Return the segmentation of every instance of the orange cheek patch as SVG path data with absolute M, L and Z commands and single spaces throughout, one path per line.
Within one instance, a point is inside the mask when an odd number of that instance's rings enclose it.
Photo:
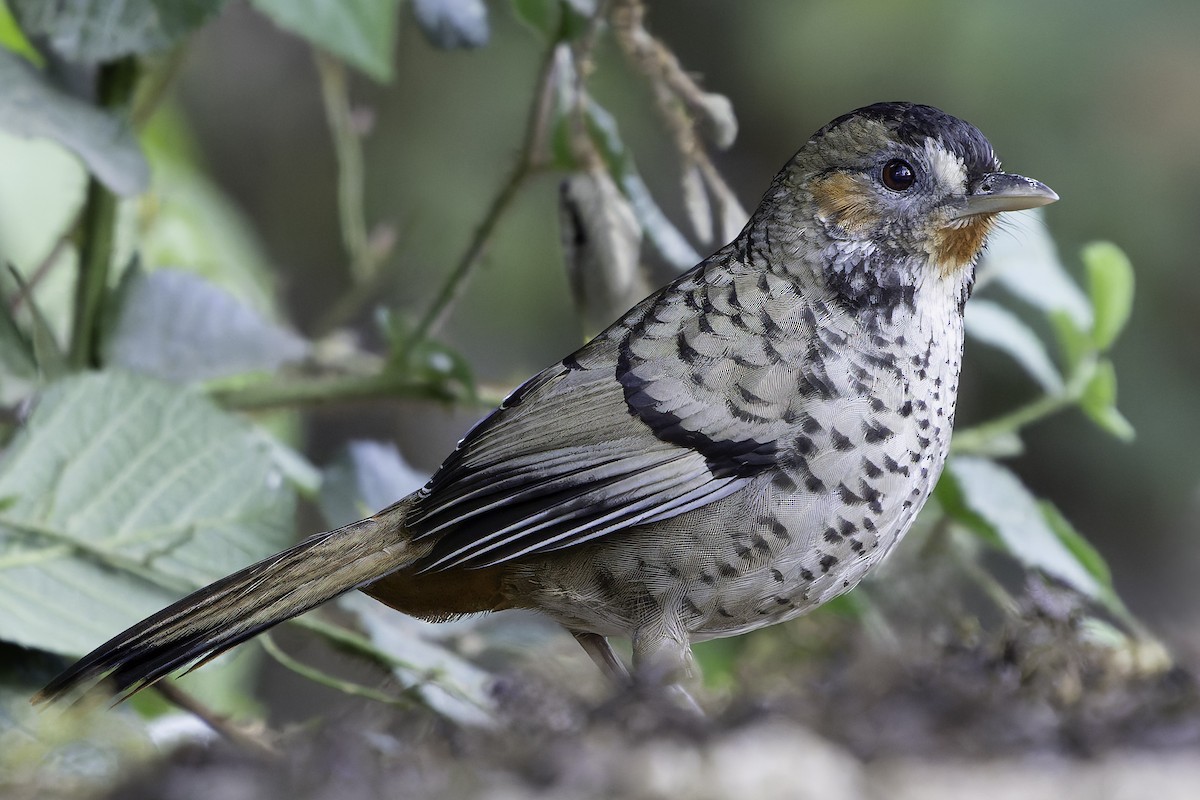
M 989 214 L 969 218 L 962 226 L 955 228 L 950 227 L 942 228 L 935 233 L 934 238 L 933 256 L 942 277 L 947 277 L 967 266 L 978 256 L 995 221 L 994 216 Z
M 812 182 L 810 188 L 819 211 L 824 218 L 831 219 L 850 232 L 861 233 L 870 230 L 878 224 L 879 218 L 872 206 L 870 187 L 863 186 L 860 179 L 844 173 L 833 173 Z

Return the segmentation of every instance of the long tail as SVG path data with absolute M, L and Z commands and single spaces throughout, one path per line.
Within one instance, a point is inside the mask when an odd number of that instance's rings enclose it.
M 73 694 L 106 678 L 123 699 L 188 663 L 198 665 L 266 629 L 414 562 L 422 552 L 413 546 L 403 523 L 409 504 L 403 501 L 371 517 L 313 537 L 199 590 L 128 629 L 86 655 L 54 679 L 34 699 L 35 703 Z

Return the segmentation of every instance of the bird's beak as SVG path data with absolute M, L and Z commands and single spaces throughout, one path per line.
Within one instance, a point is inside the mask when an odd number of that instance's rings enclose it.
M 1043 206 L 1057 201 L 1059 197 L 1053 190 L 1039 181 L 1014 174 L 996 172 L 985 175 L 969 187 L 964 206 L 952 219 L 959 219 L 977 215 L 1028 209 Z

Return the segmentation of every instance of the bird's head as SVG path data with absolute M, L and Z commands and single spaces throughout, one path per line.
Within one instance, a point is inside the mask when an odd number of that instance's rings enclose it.
M 801 225 L 824 246 L 819 248 L 832 285 L 851 299 L 875 305 L 912 297 L 913 291 L 933 277 L 959 286 L 964 300 L 972 279 L 973 267 L 1000 213 L 1045 205 L 1059 199 L 1055 192 L 1036 180 L 1004 172 L 989 142 L 975 126 L 930 106 L 895 102 L 867 106 L 835 119 L 816 133 L 781 173 L 782 187 L 800 201 Z

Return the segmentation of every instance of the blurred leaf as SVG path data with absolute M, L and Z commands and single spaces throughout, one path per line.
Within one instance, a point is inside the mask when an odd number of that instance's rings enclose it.
M 476 388 L 470 363 L 459 353 L 446 345 L 432 340 L 412 341 L 412 327 L 408 320 L 381 307 L 376 314 L 376 323 L 389 342 L 390 350 L 389 361 L 385 369 L 405 373 L 408 377 L 441 389 L 444 397 L 448 400 L 476 397 Z
M 1066 270 L 1058 256 L 1055 244 L 1046 229 L 1040 209 L 1004 214 L 1005 222 L 991 235 L 979 271 L 980 285 L 994 279 L 1019 298 L 1048 314 L 1057 311 L 1065 312 L 1082 330 L 1091 330 L 1092 312 L 1087 298 Z
M 1004 543 L 997 531 L 987 520 L 970 505 L 962 488 L 953 471 L 953 464 L 961 457 L 957 456 L 947 461 L 947 465 L 934 490 L 934 496 L 941 509 L 947 516 L 973 533 L 981 540 L 999 549 L 1004 549 Z
M 251 5 L 274 21 L 279 26 L 334 54 L 378 81 L 386 83 L 393 78 L 393 57 L 395 48 L 398 0 L 251 0 Z
M 57 53 L 70 62 L 95 63 L 113 61 L 123 56 L 144 54 L 168 49 L 216 16 L 227 0 L 89 0 L 9 0 L 13 11 L 27 35 L 44 37 Z
M 1049 313 L 1049 319 L 1055 332 L 1061 354 L 1068 374 L 1073 374 L 1083 360 L 1085 356 L 1092 352 L 1092 344 L 1089 335 L 1081 329 L 1069 314 L 1062 310 Z
M 968 304 L 964 320 L 967 333 L 980 341 L 1003 351 L 1009 355 L 1032 376 L 1048 394 L 1057 395 L 1063 391 L 1063 381 L 1041 342 L 1031 329 L 1013 314 L 996 303 L 977 298 L 973 303 Z
M 1136 433 L 1129 421 L 1116 409 L 1117 391 L 1117 380 L 1114 365 L 1107 359 L 1099 359 L 1091 378 L 1084 389 L 1080 402 L 1082 409 L 1099 427 L 1122 441 L 1132 441 Z
M 352 611 L 356 615 L 373 644 L 391 659 L 394 674 L 430 707 L 439 713 L 462 724 L 479 726 L 492 724 L 496 710 L 493 676 L 452 651 L 437 641 L 444 632 L 435 630 L 439 625 L 399 614 L 359 593 L 353 593 L 340 598 L 339 605 Z
M 1011 471 L 990 460 L 972 456 L 961 456 L 948 462 L 946 472 L 957 485 L 958 493 L 945 492 L 951 498 L 957 497 L 975 520 L 983 522 L 992 530 L 1004 549 L 1027 566 L 1038 569 L 1066 583 L 1089 597 L 1103 597 L 1102 588 L 1087 566 L 1068 548 L 1048 521 L 1038 501 Z
M 510 0 L 516 17 L 538 33 L 546 42 L 554 41 L 557 37 L 559 0 Z
M 105 343 L 105 363 L 175 383 L 197 382 L 257 371 L 272 371 L 285 364 L 302 360 L 309 352 L 308 342 L 290 331 L 274 325 L 228 292 L 198 276 L 177 270 L 163 270 L 136 277 L 130 284 L 110 338 Z
M 621 138 L 615 118 L 598 104 L 589 100 L 587 104 L 587 120 L 589 131 L 614 177 L 629 200 L 646 236 L 666 261 L 681 269 L 691 268 L 700 260 L 699 254 L 659 208 L 637 170 L 632 157 Z
M 1045 500 L 1039 500 L 1038 505 L 1046 522 L 1057 537 L 1109 596 L 1111 600 L 1117 600 L 1109 567 L 1101 555 L 1075 528 L 1052 502 Z
M 24 58 L 38 68 L 44 67 L 44 58 L 30 43 L 17 23 L 5 0 L 0 0 L 0 46 Z
M 319 506 L 327 522 L 334 528 L 363 518 L 390 505 L 424 485 L 429 476 L 411 467 L 403 458 L 393 444 L 370 441 L 352 441 L 333 464 L 325 470 L 319 497 Z
M 486 6 L 482 0 L 412 0 L 412 9 L 418 24 L 428 41 L 436 47 L 444 50 L 477 48 L 486 44 L 489 37 L 489 26 Z
M 700 122 L 707 136 L 717 148 L 724 150 L 732 146 L 738 133 L 738 122 L 731 101 L 722 94 L 708 92 L 700 94 L 697 104 L 692 105 L 693 110 L 700 112 Z
M 1092 340 L 1096 349 L 1101 352 L 1107 351 L 1113 344 L 1127 323 L 1132 310 L 1134 290 L 1134 272 L 1127 256 L 1114 244 L 1107 242 L 1093 242 L 1082 249 L 1083 261 L 1088 274 L 1088 285 L 1095 317 L 1092 329 Z
M 0 462 L 0 496 L 16 498 L 0 515 L 0 639 L 65 655 L 78 655 L 183 594 L 286 546 L 291 539 L 294 499 L 260 434 L 246 422 L 220 411 L 202 396 L 145 378 L 117 373 L 94 373 L 67 378 L 50 386 Z
M 0 85 L 5 89 L 0 94 L 0 126 L 17 135 L 27 138 L 45 138 L 55 141 L 78 155 L 97 178 L 116 194 L 125 196 L 139 193 L 149 182 L 149 168 L 131 129 L 114 117 L 60 91 L 35 69 L 8 51 L 0 49 Z
M 598 170 L 575 173 L 567 177 L 561 185 L 560 202 L 561 235 L 568 275 L 574 300 L 589 336 L 603 329 L 630 307 L 649 294 L 650 288 L 641 270 L 639 260 L 642 237 L 642 229 L 629 204 L 606 171 Z

